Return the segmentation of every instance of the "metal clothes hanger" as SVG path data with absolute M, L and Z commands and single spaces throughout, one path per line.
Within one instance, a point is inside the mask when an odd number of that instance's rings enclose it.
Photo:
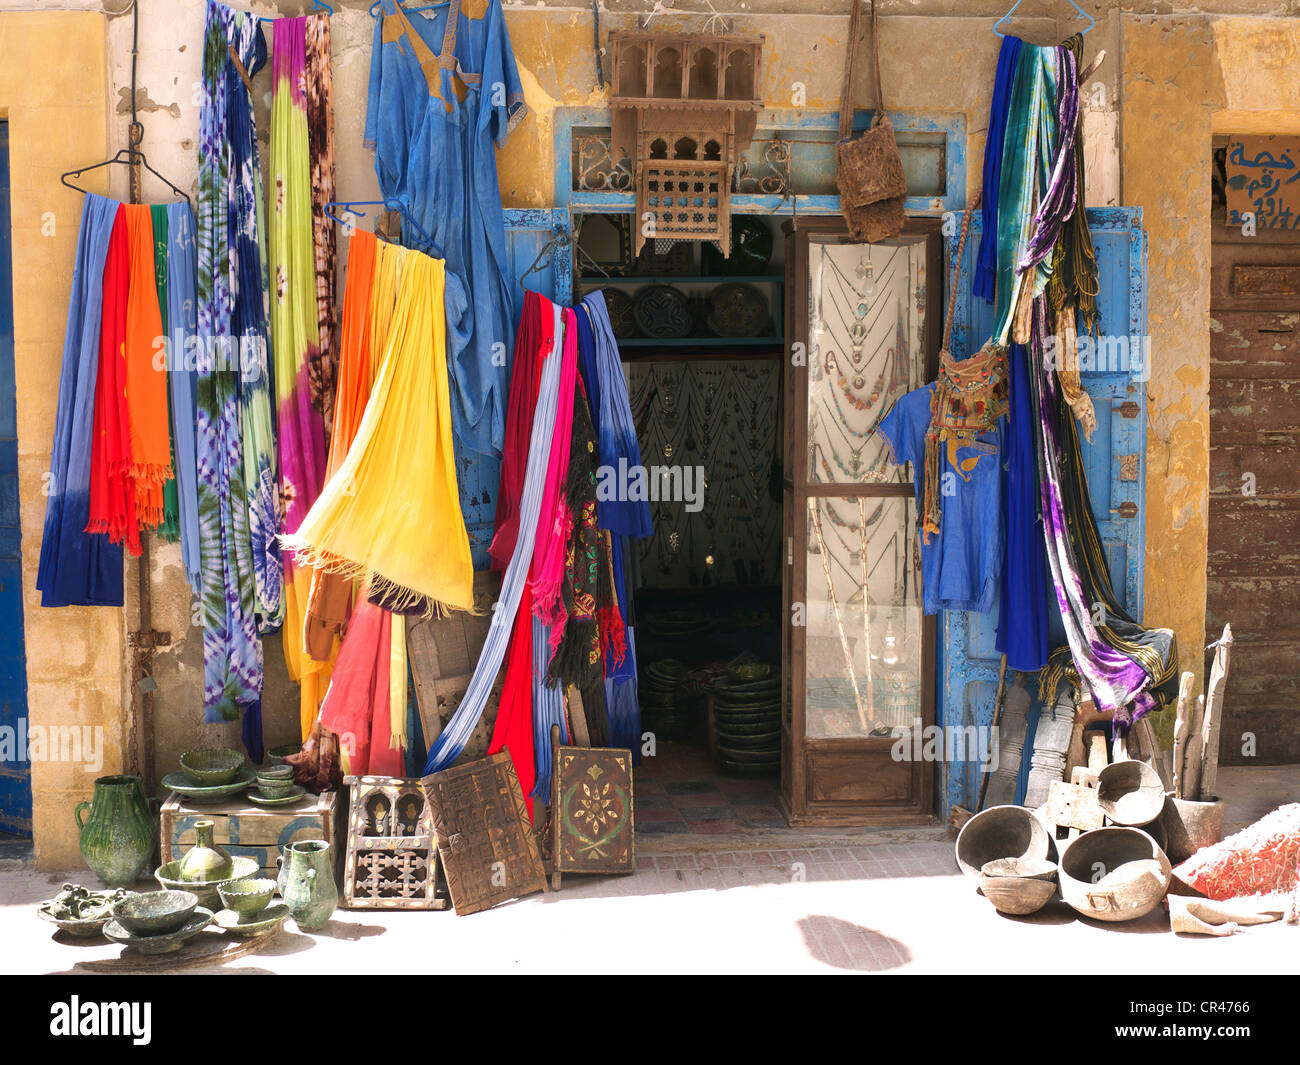
M 136 63 L 138 55 L 138 26 L 139 22 L 138 3 L 132 3 L 133 33 L 131 75 L 131 90 L 132 112 L 129 130 L 129 147 L 120 149 L 113 157 L 99 163 L 67 171 L 60 178 L 62 184 L 69 188 L 87 195 L 90 191 L 72 183 L 71 179 L 80 178 L 84 173 L 116 164 L 132 166 L 138 164 L 154 176 L 188 204 L 192 203 L 189 196 L 150 165 L 140 145 L 143 138 L 143 129 L 136 110 Z
M 321 1 L 323 0 L 313 0 L 313 12 L 319 13 L 323 12 L 331 16 L 335 13 L 332 6 Z M 277 21 L 275 17 L 258 16 L 258 21 L 265 24 Z
M 1084 36 L 1095 26 L 1095 19 L 1080 7 L 1076 0 L 1070 0 L 1071 5 L 1079 16 L 1087 20 L 1087 26 L 1079 32 Z M 1006 22 L 1013 16 L 1023 0 L 1017 0 L 1012 7 L 993 27 L 994 34 L 1000 37 L 1007 36 L 998 28 Z
M 368 201 L 332 201 L 324 205 L 324 211 L 327 216 L 347 228 L 354 224 L 334 212 L 331 208 L 339 208 L 358 217 L 366 217 L 366 212 L 355 209 L 364 206 L 379 206 L 400 213 L 419 239 L 433 252 L 436 258 L 445 260 L 446 256 L 436 241 L 426 233 L 402 203 L 393 197 L 386 200 Z

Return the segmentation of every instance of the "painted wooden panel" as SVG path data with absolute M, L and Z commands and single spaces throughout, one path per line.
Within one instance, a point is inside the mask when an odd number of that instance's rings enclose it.
M 13 729 L 15 736 L 27 736 L 27 728 L 18 726 L 27 716 L 27 686 L 22 591 L 22 573 L 15 382 L 10 210 L 9 123 L 0 121 L 0 728 Z M 30 764 L 25 752 L 17 750 L 0 765 L 0 831 L 30 837 L 32 808 Z
M 1100 271 L 1100 343 L 1091 348 L 1097 357 L 1083 371 L 1083 382 L 1093 399 L 1098 425 L 1092 441 L 1081 444 L 1093 510 L 1108 557 L 1117 598 L 1138 619 L 1142 612 L 1142 586 L 1146 421 L 1145 381 L 1150 362 L 1146 347 L 1146 241 L 1139 208 L 1101 208 L 1088 211 Z M 999 605 L 985 615 L 945 611 L 941 620 L 938 716 L 944 727 L 988 726 L 993 716 L 999 658 L 994 646 Z M 978 252 L 979 215 L 975 216 L 961 274 L 952 352 L 963 358 L 984 343 L 993 329 L 994 307 L 971 294 L 972 265 Z M 980 764 L 972 760 L 946 764 L 940 776 L 941 810 L 956 804 L 974 809 L 980 778 Z M 1053 600 L 1050 642 L 1053 647 L 1065 642 L 1063 626 Z M 1030 711 L 1026 750 L 1031 750 L 1038 713 L 1037 705 Z M 1023 796 L 1029 760 L 1025 759 L 1016 797 Z M 957 234 L 949 237 L 949 263 L 956 258 Z

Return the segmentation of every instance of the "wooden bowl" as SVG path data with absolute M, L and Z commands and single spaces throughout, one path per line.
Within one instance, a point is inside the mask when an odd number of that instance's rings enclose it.
M 999 913 L 1021 916 L 1035 913 L 1046 904 L 1056 891 L 1056 884 L 1052 881 L 1032 877 L 985 875 L 980 876 L 980 889 Z

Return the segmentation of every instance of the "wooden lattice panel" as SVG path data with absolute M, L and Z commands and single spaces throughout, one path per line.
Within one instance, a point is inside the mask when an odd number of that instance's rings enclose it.
M 482 760 L 458 765 L 426 777 L 421 781 L 433 818 L 433 826 L 454 909 L 460 916 L 486 909 L 497 903 L 545 889 L 544 873 L 520 786 L 508 753 L 503 751 Z
M 641 223 L 638 228 L 637 247 L 638 253 L 650 234 L 656 241 L 671 240 L 718 241 L 721 248 L 730 249 L 729 166 L 724 162 L 677 160 L 647 160 L 642 163 L 638 192 L 637 216 Z
M 434 836 L 433 819 L 419 779 L 369 776 L 347 778 L 350 800 L 347 853 L 344 876 L 344 903 L 348 909 L 445 909 L 449 902 L 445 887 L 439 888 L 441 865 Z

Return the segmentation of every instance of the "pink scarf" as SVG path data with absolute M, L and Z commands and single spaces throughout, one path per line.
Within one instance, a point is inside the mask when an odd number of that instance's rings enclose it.
M 556 423 L 547 470 L 547 476 L 538 523 L 530 580 L 533 596 L 533 612 L 543 623 L 552 626 L 556 642 L 567 616 L 560 592 L 565 572 L 565 555 L 573 524 L 572 516 L 565 502 L 577 371 L 577 333 L 575 312 L 570 308 L 563 309 L 563 352 Z

